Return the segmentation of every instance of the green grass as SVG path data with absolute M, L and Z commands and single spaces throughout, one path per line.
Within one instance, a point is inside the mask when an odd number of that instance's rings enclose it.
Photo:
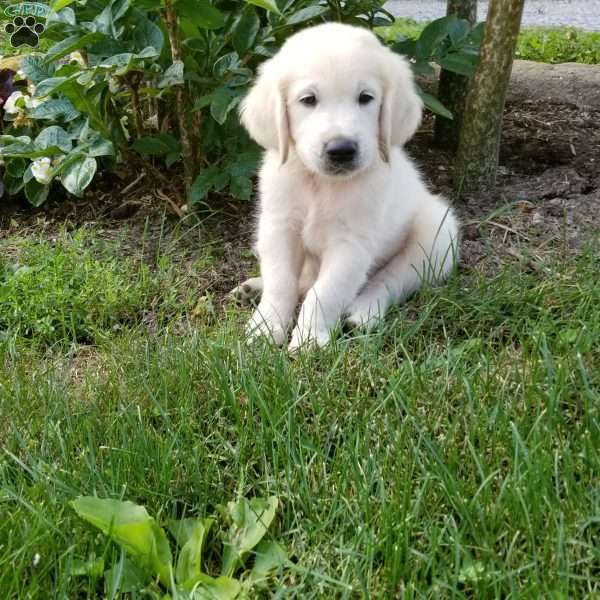
M 556 63 L 573 62 L 589 64 L 600 64 L 600 32 L 590 32 L 571 27 L 527 27 L 522 30 L 519 37 L 515 56 L 519 59 L 550 63 Z M 409 38 L 418 38 L 427 23 L 415 21 L 411 19 L 398 19 L 393 26 L 381 28 L 381 32 L 387 40 L 393 40 L 399 35 Z
M 496 275 L 462 273 L 441 289 L 427 289 L 387 317 L 386 326 L 374 335 L 348 334 L 328 349 L 294 357 L 265 345 L 245 347 L 241 331 L 249 311 L 230 308 L 209 319 L 195 311 L 194 294 L 166 294 L 182 271 L 165 253 L 148 273 L 113 245 L 110 250 L 93 236 L 63 235 L 57 247 L 39 245 L 37 264 L 63 262 L 48 290 L 70 289 L 77 278 L 125 290 L 129 315 L 164 314 L 151 328 L 141 318 L 119 319 L 120 328 L 110 327 L 111 303 L 88 316 L 106 334 L 94 336 L 94 346 L 73 343 L 73 334 L 36 344 L 12 323 L 0 342 L 0 586 L 3 598 L 96 598 L 102 596 L 102 581 L 71 575 L 74 563 L 94 557 L 119 558 L 114 548 L 76 517 L 67 503 L 81 493 L 128 499 L 142 504 L 160 518 L 210 514 L 237 495 L 277 495 L 283 504 L 271 533 L 294 560 L 293 573 L 277 583 L 279 598 L 574 598 L 600 595 L 600 309 L 597 253 L 549 263 L 534 273 L 509 265 Z M 148 283 L 149 276 L 163 283 L 164 303 Z M 26 304 L 32 322 L 40 307 Z M 89 290 L 110 295 L 109 290 L 90 284 Z M 32 288 L 39 305 L 47 296 Z M 48 293 L 48 311 L 58 305 Z M 193 288 L 193 279 L 177 288 Z
M 520 34 L 516 54 L 517 58 L 550 63 L 575 62 L 589 64 L 600 64 L 600 32 L 587 32 L 570 27 L 568 28 L 534 28 L 526 29 Z

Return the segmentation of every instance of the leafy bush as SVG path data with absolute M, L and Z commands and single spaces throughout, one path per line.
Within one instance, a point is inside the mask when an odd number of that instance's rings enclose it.
M 55 42 L 45 54 L 29 54 L 21 63 L 22 74 L 29 82 L 28 92 L 16 91 L 4 104 L 5 132 L 0 137 L 0 160 L 4 160 L 3 182 L 10 195 L 23 191 L 31 204 L 39 205 L 47 199 L 52 183 L 57 180 L 70 193 L 81 197 L 99 168 L 110 168 L 136 154 L 148 161 L 164 161 L 165 169 L 182 162 L 188 200 L 195 203 L 204 199 L 209 192 L 227 189 L 235 198 L 248 199 L 252 193 L 251 177 L 255 172 L 260 153 L 239 125 L 236 108 L 246 92 L 260 62 L 275 54 L 285 39 L 300 27 L 332 19 L 373 28 L 390 25 L 394 18 L 382 8 L 385 0 L 206 0 L 54 0 L 44 36 Z M 394 40 L 393 49 L 410 55 L 416 71 L 422 71 L 432 59 L 460 72 L 466 72 L 477 58 L 477 30 L 472 31 L 466 23 L 453 17 L 439 20 L 426 27 L 418 43 L 407 40 Z M 427 105 L 438 112 L 445 110 L 432 97 L 423 96 Z
M 0 337 L 19 336 L 35 339 L 37 343 L 50 344 L 65 341 L 93 342 L 101 340 L 114 328 L 138 319 L 152 285 L 146 266 L 119 258 L 97 257 L 90 247 L 88 236 L 79 233 L 72 239 L 65 234 L 60 236 L 53 245 L 49 242 L 29 243 L 22 248 L 16 261 L 0 260 Z

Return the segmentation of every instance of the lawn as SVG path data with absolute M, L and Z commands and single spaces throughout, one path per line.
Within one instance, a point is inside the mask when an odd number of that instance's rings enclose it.
M 14 235 L 3 238 L 0 249 L 0 440 L 0 586 L 3 598 L 101 598 L 104 584 L 98 574 L 78 575 L 82 564 L 102 556 L 108 566 L 120 558 L 117 548 L 76 516 L 69 502 L 81 494 L 133 500 L 163 521 L 169 517 L 212 515 L 232 498 L 277 495 L 281 505 L 269 534 L 286 550 L 291 564 L 273 576 L 270 588 L 277 598 L 571 598 L 600 595 L 600 339 L 600 297 L 598 249 L 593 247 L 576 257 L 549 257 L 536 270 L 513 264 L 495 272 L 460 271 L 443 288 L 427 289 L 390 314 L 383 328 L 371 335 L 347 331 L 331 348 L 294 357 L 267 345 L 245 346 L 241 331 L 249 310 L 221 303 L 216 296 L 197 294 L 199 273 L 218 265 L 219 255 L 208 251 L 192 260 L 164 241 L 144 257 L 125 231 L 115 238 L 100 229 L 74 233 L 64 231 L 39 239 Z M 215 537 L 208 544 L 209 557 L 221 553 L 221 542 Z
M 516 58 L 541 62 L 552 63 L 574 62 L 588 64 L 600 64 L 600 32 L 590 32 L 571 27 L 527 27 L 522 29 L 517 43 Z M 427 23 L 419 22 L 409 19 L 397 19 L 395 25 L 381 28 L 380 32 L 388 40 L 396 39 L 398 35 L 408 38 L 417 38 Z
M 107 206 L 89 208 L 93 193 L 55 218 L 58 202 L 36 218 L 29 211 L 0 215 L 0 594 L 3 599 L 94 598 L 108 597 L 204 600 L 210 596 L 177 596 L 154 581 L 142 592 L 112 595 L 102 575 L 104 568 L 123 566 L 121 549 L 77 515 L 71 502 L 82 495 L 128 500 L 144 506 L 163 526 L 169 519 L 214 517 L 217 522 L 207 539 L 201 568 L 216 578 L 225 551 L 220 531 L 229 524 L 225 506 L 232 500 L 276 497 L 279 505 L 266 539 L 277 542 L 288 557 L 248 598 L 600 598 L 600 238 L 579 245 L 581 224 L 597 223 L 594 201 L 594 122 L 570 118 L 575 107 L 555 108 L 562 120 L 520 105 L 506 121 L 501 182 L 508 186 L 487 194 L 476 215 L 466 210 L 463 262 L 444 287 L 427 288 L 390 312 L 383 326 L 368 335 L 358 330 L 341 331 L 330 348 L 291 356 L 265 343 L 245 344 L 244 325 L 251 309 L 226 301 L 224 292 L 257 267 L 247 247 L 248 210 L 222 202 L 237 224 L 232 238 L 223 217 L 187 214 L 181 222 L 159 216 L 150 186 L 151 217 L 113 216 L 128 203 L 122 189 L 110 190 Z M 517 53 L 520 59 L 599 62 L 599 34 L 554 29 L 523 31 Z M 439 154 L 427 147 L 424 133 L 419 162 L 428 178 L 448 174 L 448 163 L 426 160 Z M 418 35 L 424 25 L 403 20 L 385 35 Z M 251 555 L 243 568 L 257 565 Z

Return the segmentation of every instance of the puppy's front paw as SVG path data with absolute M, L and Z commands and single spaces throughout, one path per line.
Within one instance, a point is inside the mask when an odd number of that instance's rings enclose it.
M 237 302 L 243 305 L 247 305 L 258 300 L 262 294 L 263 288 L 262 277 L 254 277 L 247 280 L 229 292 L 228 297 L 232 300 Z
M 300 348 L 309 349 L 316 347 L 324 347 L 329 344 L 331 337 L 330 332 L 326 330 L 321 330 L 313 331 L 309 329 L 305 329 L 297 326 L 293 331 L 290 343 L 288 347 L 289 352 L 297 352 Z
M 281 324 L 278 319 L 270 318 L 257 309 L 247 324 L 246 329 L 247 341 L 250 344 L 260 338 L 267 338 L 275 344 L 279 346 L 285 342 L 287 335 L 286 329 Z
M 368 299 L 364 299 L 359 296 L 350 306 L 347 312 L 346 321 L 355 327 L 359 327 L 369 331 L 378 325 L 381 321 L 383 316 L 378 303 L 369 301 Z

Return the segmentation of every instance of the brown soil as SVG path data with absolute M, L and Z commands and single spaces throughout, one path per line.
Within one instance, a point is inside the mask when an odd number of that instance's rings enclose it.
M 549 254 L 578 252 L 600 227 L 600 93 L 590 93 L 587 84 L 580 81 L 581 70 L 567 67 L 557 75 L 557 66 L 528 64 L 516 66 L 506 110 L 497 188 L 454 202 L 463 223 L 461 262 L 463 268 L 497 269 L 509 261 L 518 261 L 525 268 L 540 269 Z M 210 210 L 192 214 L 180 213 L 181 185 L 171 183 L 176 177 L 169 173 L 168 178 L 147 175 L 132 185 L 136 177 L 105 175 L 83 201 L 54 201 L 37 210 L 4 199 L 0 205 L 0 239 L 12 235 L 52 235 L 58 227 L 94 227 L 107 236 L 116 236 L 124 227 L 128 227 L 131 253 L 139 253 L 140 239 L 145 238 L 144 248 L 150 261 L 160 245 L 164 253 L 165 244 L 185 261 L 199 254 L 210 244 L 221 260 L 198 281 L 199 295 L 209 289 L 219 298 L 243 278 L 257 269 L 250 250 L 253 205 L 217 198 L 211 199 Z M 433 119 L 429 117 L 408 147 L 432 188 L 451 197 L 452 156 L 432 146 Z M 590 83 L 600 79 L 600 67 L 585 67 Z

